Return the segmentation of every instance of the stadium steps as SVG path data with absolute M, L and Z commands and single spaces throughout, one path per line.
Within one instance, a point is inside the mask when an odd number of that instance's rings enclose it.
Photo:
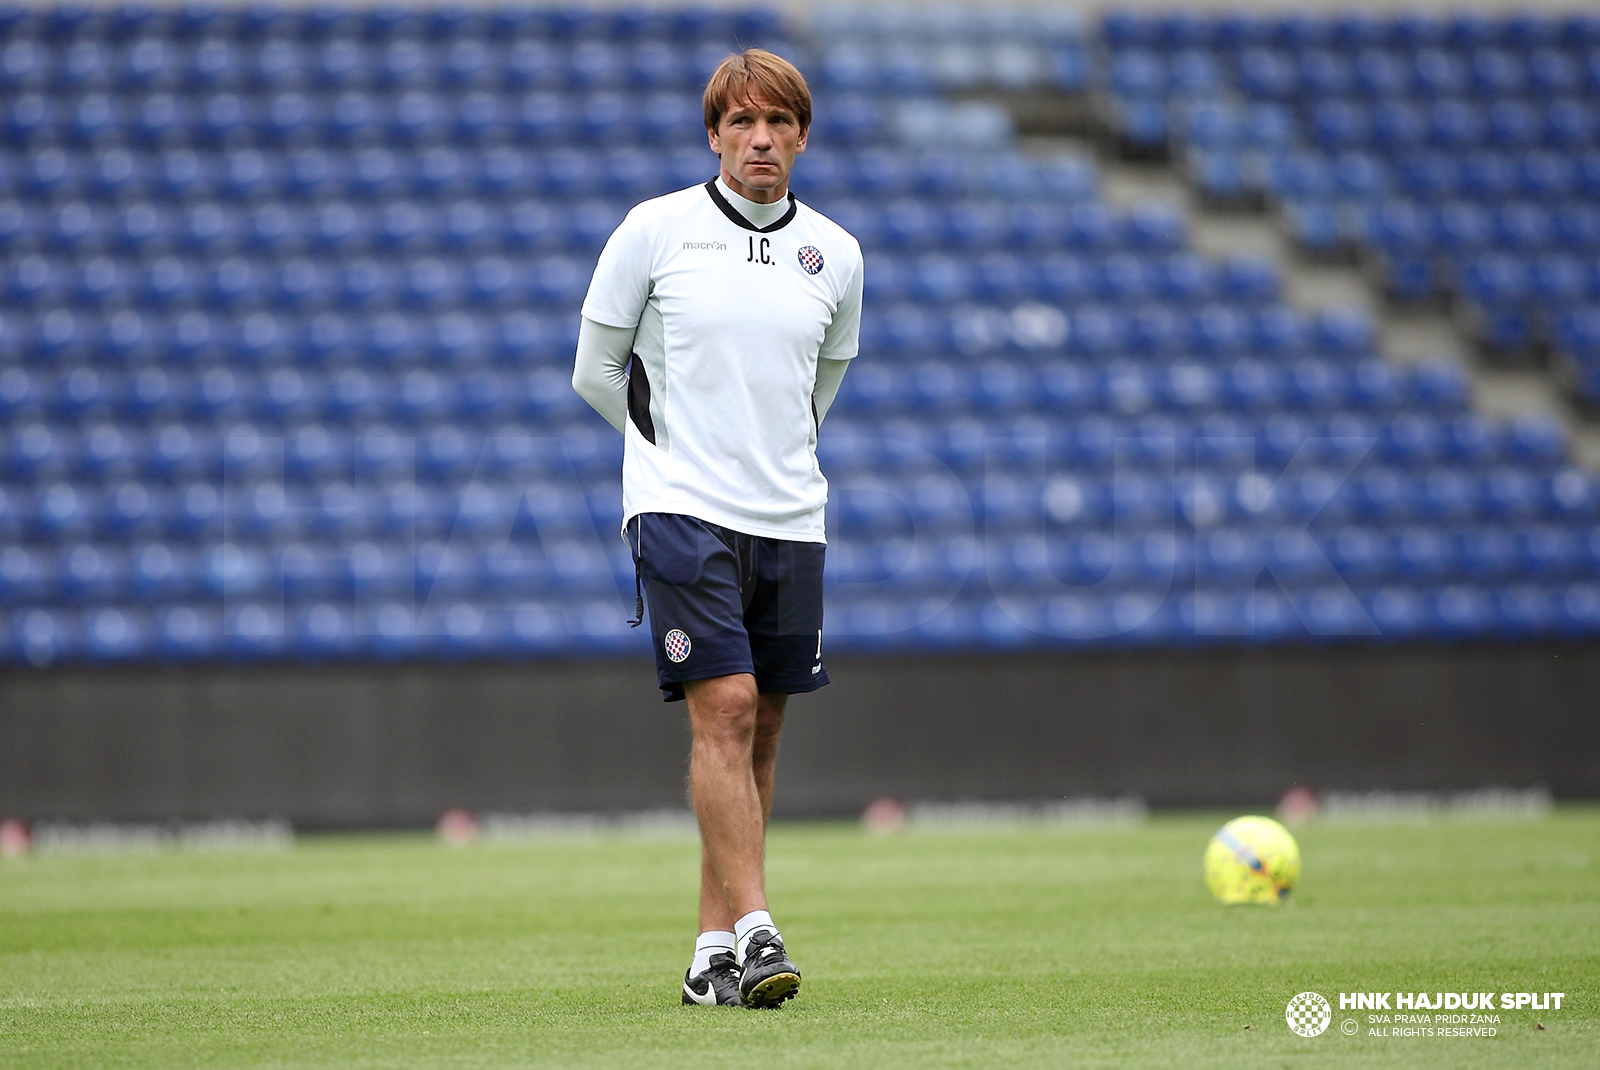
M 1196 252 L 1209 256 L 1249 254 L 1270 257 L 1280 265 L 1287 301 L 1307 310 L 1332 306 L 1360 306 L 1372 314 L 1379 326 L 1381 354 L 1402 364 L 1446 357 L 1464 368 L 1473 380 L 1473 406 L 1484 415 L 1499 420 L 1534 414 L 1557 417 L 1567 431 L 1574 461 L 1593 471 L 1600 471 L 1600 420 L 1574 403 L 1547 371 L 1486 360 L 1468 343 L 1446 311 L 1398 306 L 1387 300 L 1356 266 L 1301 256 L 1283 231 L 1274 212 L 1216 208 L 1205 203 L 1170 164 L 1123 160 L 1106 144 L 1092 146 L 1073 139 L 1035 137 L 1026 142 L 1032 150 L 1042 152 L 1072 148 L 1097 152 L 1102 170 L 1102 196 L 1114 206 L 1156 200 L 1178 205 L 1191 221 L 1190 242 Z

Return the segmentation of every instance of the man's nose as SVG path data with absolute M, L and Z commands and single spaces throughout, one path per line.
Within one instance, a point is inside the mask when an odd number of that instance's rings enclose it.
M 754 147 L 763 148 L 770 147 L 773 142 L 771 126 L 765 122 L 757 123 L 752 141 Z

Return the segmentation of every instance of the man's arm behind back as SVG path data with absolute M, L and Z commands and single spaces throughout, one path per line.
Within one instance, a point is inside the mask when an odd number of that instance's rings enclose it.
M 581 318 L 572 384 L 575 391 L 617 430 L 623 433 L 628 416 L 627 405 L 628 368 L 636 331 L 632 328 L 620 328 Z

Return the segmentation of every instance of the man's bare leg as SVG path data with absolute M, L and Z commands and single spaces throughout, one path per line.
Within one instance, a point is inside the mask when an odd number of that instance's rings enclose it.
M 766 909 L 763 873 L 765 823 L 770 810 L 770 794 L 781 712 L 763 730 L 763 776 L 769 795 L 765 801 L 758 787 L 755 764 L 758 710 L 762 703 L 751 674 L 737 674 L 686 683 L 685 688 L 693 737 L 690 766 L 690 790 L 702 838 L 704 867 L 724 896 L 723 914 L 706 901 L 712 898 L 702 889 L 702 922 L 707 908 L 730 928 L 733 920 L 752 911 Z
M 761 693 L 758 698 L 757 720 L 752 749 L 752 770 L 762 807 L 763 830 L 770 821 L 775 781 L 775 764 L 789 695 L 780 693 Z
M 760 693 L 757 698 L 755 725 L 751 741 L 749 765 L 760 805 L 763 834 L 770 817 L 775 779 L 775 764 L 788 695 L 778 693 Z M 732 931 L 736 919 L 742 915 L 731 907 L 721 880 L 712 864 L 710 851 L 703 839 L 702 850 L 699 925 L 700 932 Z M 691 764 L 691 784 L 693 784 L 693 768 Z M 764 905 L 764 881 L 762 901 Z
M 763 873 L 765 828 L 769 813 L 782 703 L 775 700 L 763 703 L 751 674 L 735 674 L 686 684 L 692 733 L 690 787 L 702 839 L 702 919 L 731 920 L 739 963 L 739 993 L 745 1006 L 774 1007 L 795 996 L 800 986 L 800 972 L 787 957 L 778 930 L 766 908 Z M 711 888 L 723 891 L 723 904 L 716 904 Z M 767 788 L 764 797 L 758 780 Z M 759 716 L 764 705 L 768 716 Z

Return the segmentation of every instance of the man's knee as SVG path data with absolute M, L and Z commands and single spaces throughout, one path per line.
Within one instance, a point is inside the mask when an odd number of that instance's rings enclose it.
M 757 693 L 753 676 L 745 673 L 688 682 L 685 686 L 685 695 L 688 702 L 692 732 L 697 740 L 716 743 L 733 742 L 748 746 L 757 731 Z

